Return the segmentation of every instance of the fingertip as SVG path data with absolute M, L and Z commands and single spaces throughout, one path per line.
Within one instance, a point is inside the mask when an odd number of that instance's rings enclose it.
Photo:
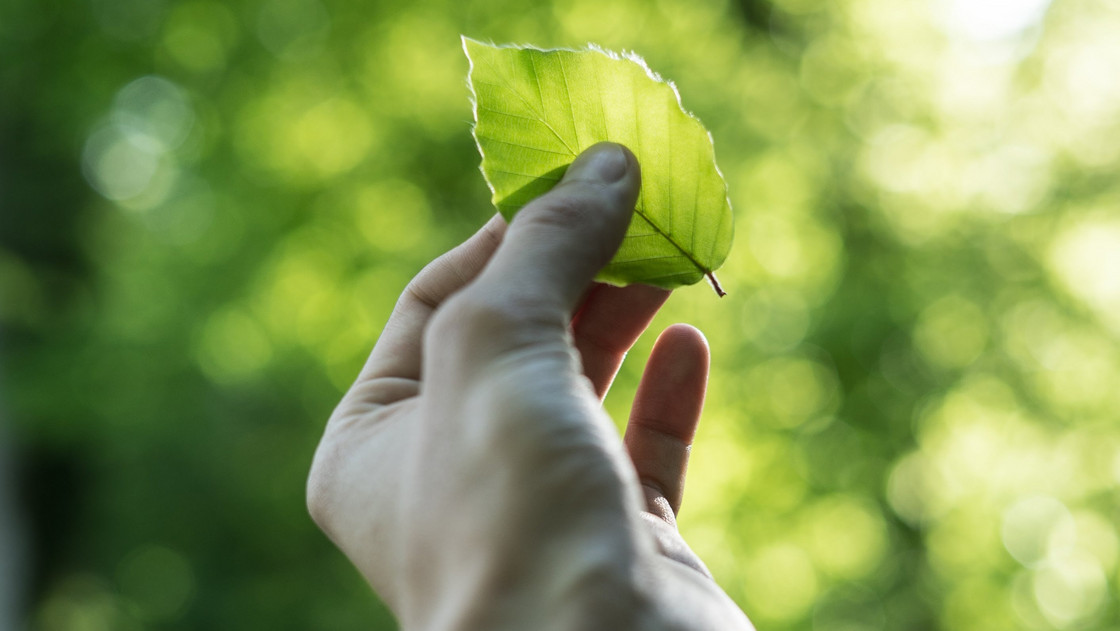
M 703 384 L 706 380 L 710 363 L 710 349 L 707 339 L 699 329 L 688 324 L 678 323 L 665 328 L 655 342 L 650 360 L 651 364 L 667 367 L 663 379 L 681 387 L 698 383 Z
M 610 241 L 619 241 L 630 222 L 641 187 L 640 167 L 635 155 L 624 145 L 610 142 L 599 142 L 583 151 L 568 168 L 556 189 L 561 190 L 567 189 L 577 198 L 583 195 L 570 189 L 582 190 L 600 198 L 607 203 L 599 206 L 598 212 L 608 226 L 605 231 L 609 233 L 618 232 L 617 238 Z M 617 243 L 613 243 L 612 251 L 617 248 Z
M 598 143 L 580 154 L 568 168 L 561 182 L 546 194 L 525 205 L 514 218 L 502 246 L 480 281 L 488 281 L 494 292 L 517 293 L 559 306 L 570 314 L 598 271 L 609 262 L 621 243 L 631 222 L 640 184 L 640 175 L 636 159 L 628 149 L 615 143 Z
M 627 184 L 640 184 L 640 167 L 636 157 L 625 145 L 609 142 L 599 142 L 585 150 L 574 160 L 565 173 L 562 182 L 582 181 L 609 184 L 620 182 Z
M 686 323 L 675 323 L 665 328 L 658 339 L 664 338 L 666 342 L 702 353 L 706 358 L 710 353 L 710 347 L 706 337 L 698 328 Z
M 565 172 L 562 182 L 584 181 L 589 182 L 599 182 L 607 184 L 620 180 L 626 175 L 629 165 L 623 146 L 612 143 L 602 142 L 594 145 L 578 155 Z

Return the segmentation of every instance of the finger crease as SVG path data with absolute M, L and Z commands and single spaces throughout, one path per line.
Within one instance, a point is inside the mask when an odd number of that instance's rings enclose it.
M 660 421 L 648 418 L 638 417 L 632 417 L 629 422 L 629 425 L 648 431 L 678 443 L 685 447 L 690 447 L 693 441 L 691 440 L 686 440 L 678 435 L 661 428 L 665 424 Z
M 417 282 L 407 284 L 405 290 L 409 296 L 416 300 L 416 301 L 434 311 L 438 306 L 440 301 L 426 290 L 422 290 Z

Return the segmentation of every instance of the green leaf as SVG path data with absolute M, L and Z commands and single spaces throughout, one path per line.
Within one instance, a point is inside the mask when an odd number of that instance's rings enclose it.
M 638 158 L 644 179 L 631 224 L 617 255 L 600 274 L 598 279 L 615 284 L 643 283 L 669 288 L 692 284 L 708 276 L 719 295 L 724 295 L 712 273 L 723 263 L 731 246 L 733 225 L 725 182 L 716 164 L 711 136 L 696 117 L 683 110 L 675 86 L 655 75 L 636 54 L 621 55 L 592 47 L 586 50 L 542 50 L 529 47 L 493 46 L 463 36 L 464 49 L 470 61 L 469 82 L 473 94 L 475 121 L 473 132 L 482 156 L 482 172 L 493 193 L 492 202 L 508 220 L 525 204 L 553 187 L 577 155 L 597 142 L 610 141 L 626 145 Z

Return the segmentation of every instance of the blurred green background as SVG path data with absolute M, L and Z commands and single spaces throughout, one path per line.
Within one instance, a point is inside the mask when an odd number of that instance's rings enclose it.
M 1097 0 L 658 0 L 356 2 L 349 0 L 4 0 L 0 5 L 0 410 L 17 495 L 26 539 L 22 584 L 28 629 L 52 631 L 392 629 L 392 618 L 306 516 L 302 488 L 324 420 L 364 359 L 405 282 L 426 262 L 465 237 L 492 213 L 473 144 L 460 33 L 493 41 L 635 50 L 680 87 L 684 103 L 710 127 L 737 216 L 737 240 L 720 277 L 730 296 L 720 301 L 704 284 L 677 292 L 654 327 L 685 320 L 704 329 L 714 348 L 713 386 L 694 455 L 681 529 L 721 583 L 763 630 L 848 631 L 893 630 L 1118 629 L 1120 494 L 1120 4 Z M 622 421 L 653 331 L 632 354 L 606 406 Z

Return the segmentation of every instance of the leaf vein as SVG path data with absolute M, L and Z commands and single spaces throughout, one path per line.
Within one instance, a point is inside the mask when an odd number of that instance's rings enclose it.
M 612 261 L 611 264 L 625 264 L 639 262 L 645 262 L 663 260 L 677 258 L 686 258 L 680 254 L 669 254 L 667 255 L 662 255 L 650 257 L 638 257 L 626 259 L 617 259 Z
M 510 146 L 521 148 L 532 151 L 567 157 L 571 157 L 571 153 L 553 151 L 548 149 L 502 140 L 491 136 L 481 136 L 485 141 Z
M 530 61 L 532 68 L 533 75 L 537 89 L 538 95 L 538 100 L 540 104 L 541 110 L 543 113 L 545 106 L 543 96 L 543 92 L 541 88 L 539 73 L 537 69 L 536 61 L 536 57 L 533 51 L 526 51 Z
M 535 120 L 545 126 L 564 146 L 573 156 L 576 154 L 563 138 L 556 131 L 547 121 L 544 115 L 535 108 L 532 105 L 523 95 L 511 86 L 481 81 L 475 81 L 480 85 L 488 85 L 492 87 L 504 88 L 517 96 L 529 109 L 537 118 L 521 116 L 488 108 L 481 108 L 495 113 L 508 115 L 529 120 Z M 493 67 L 491 63 L 491 69 L 501 76 Z
M 572 123 L 572 127 L 576 142 L 577 147 L 583 147 L 579 135 L 579 127 L 576 121 L 574 109 L 571 98 L 571 94 L 564 62 L 563 54 L 558 54 L 557 58 L 561 71 L 565 93 L 568 104 L 568 109 Z
M 560 181 L 560 177 L 551 177 L 540 174 L 530 174 L 499 169 L 491 168 L 488 171 L 495 173 L 518 176 L 534 179 L 538 179 L 557 182 Z
M 677 272 L 642 278 L 642 282 L 659 281 L 663 281 L 668 279 L 682 277 L 680 278 L 690 277 L 694 274 L 690 271 L 683 272 Z

